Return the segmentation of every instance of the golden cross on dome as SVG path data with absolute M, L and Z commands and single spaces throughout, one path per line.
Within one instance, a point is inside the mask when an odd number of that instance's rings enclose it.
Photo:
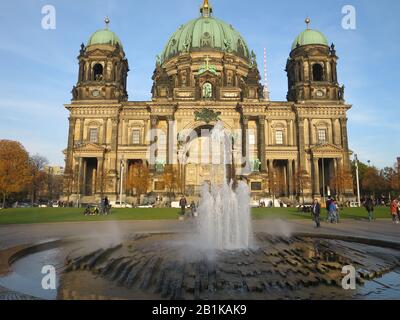
M 206 56 L 205 60 L 206 62 L 206 70 L 209 70 L 209 64 L 210 60 L 209 56 Z

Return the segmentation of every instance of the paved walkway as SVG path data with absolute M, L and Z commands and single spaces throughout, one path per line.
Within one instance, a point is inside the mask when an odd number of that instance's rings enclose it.
M 134 233 L 189 233 L 195 231 L 195 226 L 192 221 L 187 221 L 183 222 L 170 220 L 166 221 L 153 220 L 151 221 L 115 221 L 93 222 L 54 223 L 23 225 L 6 225 L 0 226 L 0 249 L 6 248 L 17 245 L 70 237 L 99 237 L 99 239 L 107 237 L 116 237 L 121 239 Z M 292 220 L 288 221 L 278 220 L 255 220 L 253 223 L 253 228 L 255 232 L 266 232 L 279 235 L 288 235 L 299 232 L 362 237 L 389 241 L 400 242 L 400 225 L 393 225 L 390 220 L 378 220 L 374 222 L 350 220 L 344 220 L 338 224 L 334 224 L 322 223 L 322 229 L 315 229 L 311 220 Z

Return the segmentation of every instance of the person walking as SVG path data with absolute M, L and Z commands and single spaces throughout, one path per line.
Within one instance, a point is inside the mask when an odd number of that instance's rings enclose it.
M 328 198 L 328 199 L 325 204 L 326 204 L 327 218 L 327 222 L 331 221 L 332 217 L 331 216 L 330 206 L 331 208 L 332 199 L 330 195 Z
M 110 206 L 109 202 L 108 197 L 105 197 L 104 199 L 104 203 L 105 215 L 108 215 L 110 212 Z
M 371 222 L 374 220 L 373 214 L 374 210 L 374 203 L 371 197 L 368 197 L 365 202 L 365 207 L 368 213 L 368 217 L 370 223 Z
M 190 205 L 191 215 L 191 217 L 194 217 L 195 215 L 196 209 L 196 205 L 194 201 L 192 201 Z
M 182 195 L 181 200 L 180 198 L 179 204 L 181 208 L 181 216 L 184 216 L 185 214 L 186 207 L 187 205 L 187 201 L 184 195 Z
M 397 201 L 397 213 L 398 217 L 397 222 L 398 220 L 400 224 L 400 196 L 399 199 Z
M 390 209 L 392 217 L 392 221 L 394 224 L 398 224 L 399 222 L 398 212 L 399 210 L 399 203 L 397 199 L 394 199 L 391 204 Z
M 320 204 L 318 200 L 319 199 L 315 199 L 312 208 L 312 214 L 314 222 L 315 222 L 316 228 L 320 228 L 320 208 L 321 210 Z
M 333 200 L 331 200 L 328 205 L 328 209 L 327 207 L 328 213 L 328 222 L 333 223 L 335 223 L 336 219 L 335 210 L 335 204 Z
M 335 218 L 335 222 L 338 223 L 340 222 L 340 209 L 338 204 L 336 200 L 335 199 L 333 203 L 334 207 L 334 212 Z

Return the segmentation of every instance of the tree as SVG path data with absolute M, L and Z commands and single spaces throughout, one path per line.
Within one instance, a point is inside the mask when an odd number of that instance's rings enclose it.
M 331 180 L 331 184 L 335 186 L 337 195 L 339 198 L 344 194 L 346 190 L 350 189 L 351 190 L 353 186 L 353 176 L 350 170 L 346 170 L 343 166 L 339 166 L 336 173 L 332 178 Z
M 270 192 L 273 197 L 273 203 L 275 203 L 275 198 L 279 198 L 283 192 L 285 187 L 285 184 L 284 177 L 281 171 L 274 167 L 268 172 L 269 182 Z
M 74 168 L 67 168 L 63 175 L 62 182 L 63 186 L 62 187 L 64 196 L 66 194 L 68 204 L 70 201 L 70 197 L 72 193 L 72 190 L 74 182 L 75 173 L 73 169 Z
M 37 154 L 30 157 L 29 162 L 30 171 L 31 175 L 31 200 L 32 204 L 37 200 L 37 196 L 42 189 L 46 186 L 47 174 L 45 171 L 45 166 L 48 165 L 48 160 L 44 157 Z
M 295 184 L 299 192 L 299 194 L 302 198 L 303 204 L 304 206 L 305 200 L 305 190 L 307 190 L 311 189 L 311 179 L 307 171 L 305 170 L 300 170 L 296 173 L 295 178 Z
M 137 198 L 137 202 L 139 205 L 141 195 L 146 193 L 148 189 L 150 182 L 150 172 L 148 166 L 142 162 L 137 162 L 130 165 L 129 168 L 127 180 L 126 185 L 127 190 L 129 190 L 134 194 L 136 194 Z
M 179 171 L 177 167 L 171 164 L 167 165 L 165 165 L 163 174 L 163 178 L 165 185 L 165 186 L 168 191 L 170 197 L 174 194 L 177 189 L 179 191 L 178 192 L 182 193 L 182 180 L 180 176 Z
M 12 193 L 22 192 L 30 182 L 30 177 L 29 156 L 26 150 L 19 142 L 7 140 L 0 140 L 0 192 L 2 195 L 2 207 L 5 207 L 6 198 Z
M 364 192 L 370 195 L 380 194 L 384 192 L 385 188 L 385 180 L 376 167 L 368 167 L 361 181 L 361 185 Z

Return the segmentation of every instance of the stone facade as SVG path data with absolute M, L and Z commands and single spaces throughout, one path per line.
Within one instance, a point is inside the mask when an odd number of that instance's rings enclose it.
M 267 101 L 264 97 L 255 55 L 212 48 L 207 44 L 200 50 L 186 50 L 164 60 L 158 59 L 153 77 L 152 100 L 144 102 L 128 101 L 126 89 L 127 74 L 130 68 L 121 45 L 101 44 L 82 45 L 79 57 L 79 80 L 72 90 L 73 100 L 65 107 L 70 111 L 68 145 L 66 150 L 65 197 L 86 202 L 94 202 L 107 195 L 112 200 L 117 199 L 120 192 L 121 165 L 125 167 L 123 181 L 126 181 L 130 165 L 139 161 L 149 166 L 151 178 L 147 192 L 162 194 L 168 191 L 162 189 L 164 176 L 157 168 L 166 164 L 172 164 L 179 169 L 184 194 L 195 197 L 203 183 L 212 179 L 210 168 L 207 164 L 197 162 L 195 158 L 204 154 L 205 138 L 182 140 L 180 133 L 212 128 L 218 119 L 222 121 L 226 130 L 236 135 L 238 145 L 236 149 L 235 174 L 237 179 L 246 179 L 250 185 L 254 197 L 260 198 L 272 195 L 294 200 L 303 195 L 307 198 L 331 194 L 340 194 L 348 199 L 353 196 L 352 184 L 345 181 L 351 180 L 346 112 L 352 107 L 344 102 L 344 87 L 339 86 L 337 74 L 337 58 L 335 48 L 319 44 L 297 46 L 290 54 L 286 68 L 288 76 L 288 89 L 287 102 Z M 129 201 L 132 194 L 123 183 L 122 188 L 123 197 Z

